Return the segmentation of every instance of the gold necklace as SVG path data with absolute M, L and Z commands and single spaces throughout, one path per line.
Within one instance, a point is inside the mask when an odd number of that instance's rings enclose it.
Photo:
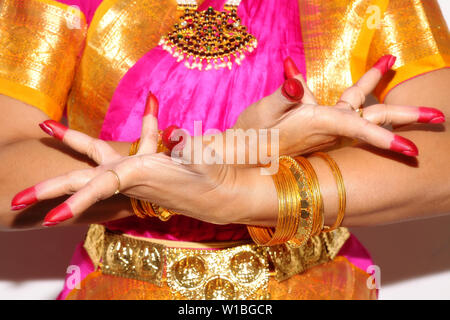
M 257 41 L 255 37 L 247 32 L 247 28 L 242 24 L 237 14 L 237 8 L 242 0 L 230 0 L 225 3 L 224 8 L 224 12 L 216 11 L 211 7 L 203 11 L 197 11 L 198 6 L 196 0 L 178 0 L 178 10 L 184 10 L 184 15 L 181 16 L 179 22 L 175 24 L 173 30 L 161 38 L 159 45 L 180 62 L 184 61 L 184 64 L 187 68 L 207 71 L 212 69 L 227 68 L 231 69 L 235 63 L 240 65 L 242 60 L 257 47 Z

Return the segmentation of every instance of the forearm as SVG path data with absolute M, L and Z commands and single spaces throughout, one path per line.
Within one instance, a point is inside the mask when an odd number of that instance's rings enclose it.
M 33 138 L 18 140 L 11 143 L 3 145 L 0 150 L 0 228 L 27 228 L 40 227 L 45 216 L 52 208 L 61 203 L 63 199 L 57 199 L 49 201 L 44 201 L 22 211 L 11 211 L 11 200 L 18 192 L 47 179 L 75 170 L 89 168 L 95 166 L 87 157 L 78 154 L 67 147 L 61 142 L 49 137 Z M 126 197 L 117 196 L 98 203 L 87 211 L 85 215 L 73 221 L 69 220 L 66 224 L 78 224 L 98 221 L 99 217 L 110 220 L 131 214 L 131 208 Z M 129 148 L 129 143 L 110 142 L 112 146 L 122 154 L 127 155 Z
M 347 147 L 329 152 L 342 171 L 347 196 L 347 207 L 343 226 L 356 226 L 380 224 L 445 214 L 450 212 L 450 133 L 449 124 L 443 125 L 413 125 L 396 130 L 401 131 L 401 135 L 413 141 L 418 146 L 419 156 L 415 159 L 366 146 Z M 405 83 L 392 90 L 385 103 L 401 105 L 429 106 L 438 108 L 443 111 L 447 119 L 450 119 L 449 93 L 446 87 L 450 76 L 450 68 L 427 74 Z M 323 195 L 326 222 L 329 226 L 335 221 L 338 208 L 338 197 L 336 183 L 329 167 L 322 159 L 311 156 L 310 160 L 318 176 L 322 195 Z M 260 214 L 254 211 L 253 219 L 249 213 L 240 221 L 251 224 L 262 217 L 267 221 L 278 215 L 276 193 L 271 197 L 267 195 L 267 190 L 261 190 L 261 194 L 258 198 Z M 274 190 L 273 182 L 265 186 Z M 272 226 L 276 225 L 276 220 L 272 219 Z
M 448 165 L 450 157 L 449 131 L 439 133 L 435 132 L 413 131 L 403 134 L 408 138 L 416 142 L 420 151 L 417 161 L 389 153 L 364 147 L 351 147 L 333 151 L 329 153 L 337 163 L 342 173 L 346 189 L 347 199 L 347 205 L 344 226 L 359 226 L 381 224 L 442 214 L 450 212 L 450 169 Z M 338 203 L 336 184 L 330 169 L 321 158 L 309 158 L 317 173 L 324 201 L 326 223 L 331 224 L 335 221 Z

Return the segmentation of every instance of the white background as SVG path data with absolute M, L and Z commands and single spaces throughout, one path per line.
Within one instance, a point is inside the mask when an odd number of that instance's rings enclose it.
M 370 251 L 376 263 L 381 269 L 381 284 L 380 299 L 450 299 L 450 216 L 443 217 L 379 227 L 365 228 L 357 228 L 352 230 Z M 55 299 L 63 285 L 64 273 L 68 264 L 75 245 L 83 238 L 86 228 L 82 227 L 59 228 L 42 231 L 16 232 L 0 233 L 0 299 Z M 439 0 L 441 7 L 450 26 L 450 0 Z

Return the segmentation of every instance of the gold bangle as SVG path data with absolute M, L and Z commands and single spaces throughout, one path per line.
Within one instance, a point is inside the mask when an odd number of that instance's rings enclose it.
M 138 200 L 134 198 L 130 198 L 130 200 L 134 214 L 138 217 L 142 219 L 144 219 L 148 216 L 145 210 L 141 207 L 139 202 Z
M 280 160 L 278 173 L 272 176 L 278 195 L 278 212 L 277 225 L 274 230 L 272 228 L 253 226 L 247 226 L 249 232 L 254 242 L 259 245 L 270 246 L 287 242 L 295 236 L 299 223 L 299 215 L 301 204 L 300 205 L 299 188 L 295 178 L 288 165 L 282 159 Z
M 337 217 L 335 223 L 330 227 L 324 227 L 323 232 L 329 232 L 334 230 L 341 226 L 345 215 L 346 205 L 346 192 L 343 178 L 340 170 L 337 164 L 328 154 L 321 152 L 316 152 L 310 156 L 317 156 L 321 158 L 326 161 L 329 165 L 331 169 L 336 182 L 337 186 L 339 201 L 339 205 Z
M 140 139 L 137 140 L 131 144 L 129 152 L 129 156 L 132 156 L 136 154 L 138 150 L 140 142 Z
M 159 129 L 158 134 L 157 151 L 155 152 L 159 153 L 163 152 L 165 153 L 171 151 L 166 147 L 165 147 L 162 141 L 162 130 L 160 130 Z M 129 155 L 131 156 L 136 154 L 139 148 L 140 143 L 140 139 L 139 139 L 132 143 L 129 151 Z
M 298 216 L 299 221 L 296 232 L 294 237 L 287 242 L 292 246 L 297 247 L 301 246 L 308 241 L 312 234 L 315 216 L 314 215 L 314 200 L 306 172 L 295 159 L 287 156 L 283 156 L 279 158 L 288 163 L 289 163 L 291 172 L 292 172 L 297 182 L 298 190 L 297 196 L 299 197 L 300 205 Z
M 178 213 L 171 210 L 166 209 L 161 207 L 160 206 L 153 203 L 150 203 L 151 208 L 157 217 L 162 221 L 167 221 L 173 216 L 178 214 Z
M 306 158 L 302 157 L 296 157 L 295 159 L 304 171 L 307 178 L 308 185 L 311 193 L 312 210 L 313 220 L 313 224 L 311 230 L 310 236 L 314 236 L 320 233 L 322 229 L 324 220 L 323 213 L 323 201 L 322 196 L 320 190 L 318 179 L 314 169 L 310 163 Z

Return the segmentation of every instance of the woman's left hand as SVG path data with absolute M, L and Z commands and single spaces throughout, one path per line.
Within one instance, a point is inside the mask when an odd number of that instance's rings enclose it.
M 267 176 L 260 176 L 258 169 L 245 170 L 230 166 L 210 165 L 188 165 L 179 163 L 164 153 L 156 153 L 159 136 L 157 123 L 158 103 L 156 98 L 150 93 L 143 119 L 141 140 L 136 155 L 123 157 L 112 149 L 106 142 L 67 128 L 57 122 L 50 120 L 43 123 L 41 128 L 73 149 L 88 156 L 99 165 L 95 168 L 79 170 L 44 181 L 34 186 L 36 202 L 72 194 L 68 199 L 48 213 L 44 220 L 44 226 L 52 226 L 77 217 L 97 202 L 109 198 L 118 192 L 130 197 L 153 202 L 166 208 L 196 219 L 218 224 L 243 222 L 239 214 L 241 212 L 252 213 L 255 206 L 241 198 L 249 190 L 258 193 L 257 189 L 270 196 L 271 177 Z M 21 191 L 12 201 L 13 206 L 21 210 Z M 272 224 L 270 216 L 261 218 L 260 224 Z M 258 208 L 259 215 L 265 211 Z M 237 170 L 243 170 L 238 175 Z M 239 192 L 245 188 L 245 192 Z M 264 184 L 264 179 L 268 184 Z M 246 202 L 249 206 L 245 207 Z

